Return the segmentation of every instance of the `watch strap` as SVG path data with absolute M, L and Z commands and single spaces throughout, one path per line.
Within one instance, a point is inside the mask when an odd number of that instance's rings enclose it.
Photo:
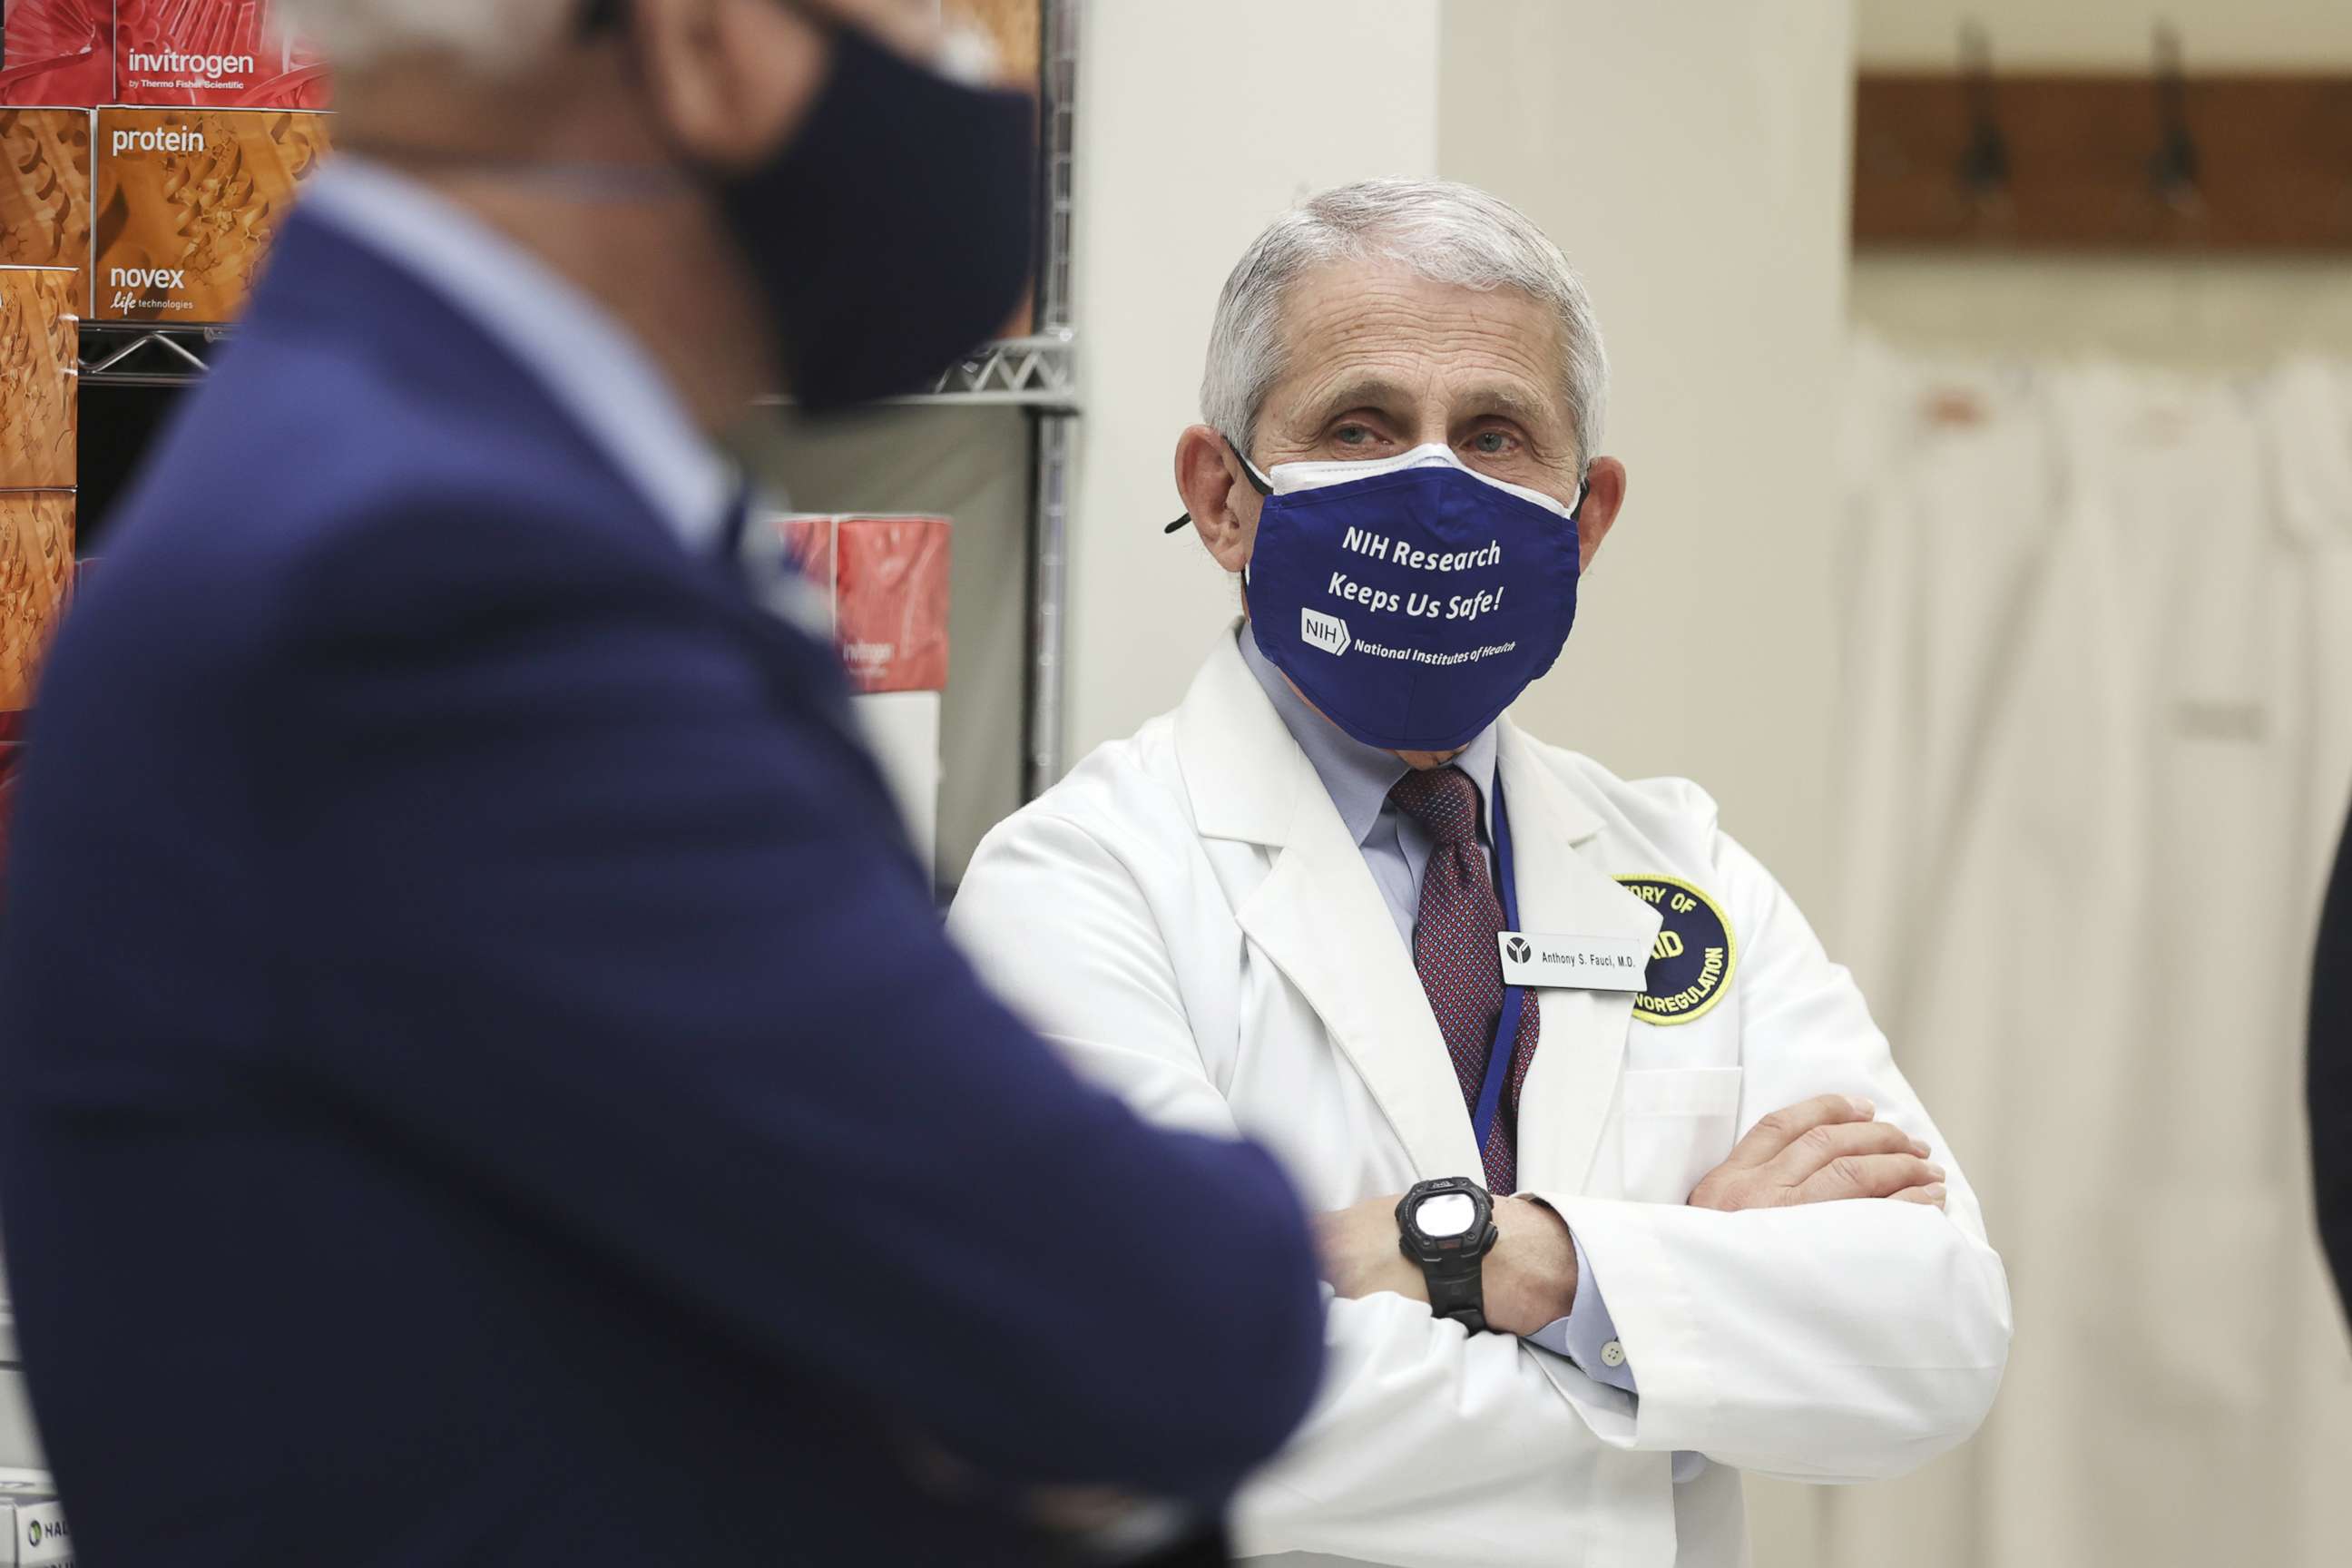
M 1467 1176 L 1417 1183 L 1398 1203 L 1399 1249 L 1423 1270 L 1433 1315 L 1455 1321 L 1475 1333 L 1486 1331 L 1483 1290 L 1483 1259 L 1500 1237 L 1492 1221 L 1492 1199 L 1486 1190 Z M 1434 1239 L 1422 1231 L 1418 1218 L 1421 1205 L 1427 1200 L 1446 1195 L 1465 1195 L 1475 1205 L 1475 1226 L 1457 1242 L 1452 1236 Z
M 1483 1294 L 1483 1257 L 1494 1239 L 1489 1226 L 1489 1236 L 1471 1256 L 1450 1258 L 1437 1264 L 1423 1263 L 1423 1270 L 1433 1315 L 1457 1321 L 1473 1332 L 1486 1331 Z

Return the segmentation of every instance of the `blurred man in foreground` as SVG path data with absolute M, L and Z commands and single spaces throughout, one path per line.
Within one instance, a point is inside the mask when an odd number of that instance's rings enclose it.
M 733 482 L 708 439 L 767 387 L 830 407 L 903 389 L 1004 318 L 1026 274 L 1031 106 L 937 75 L 882 5 L 772 0 L 309 0 L 298 16 L 342 67 L 341 162 L 310 186 L 229 358 L 163 446 L 51 664 L 21 800 L 0 994 L 0 1193 L 34 1395 L 89 1564 L 1037 1562 L 1080 1487 L 1165 1499 L 1200 1518 L 1285 1436 L 1317 1383 L 1319 1315 L 1306 1225 L 1276 1164 L 1245 1143 L 1157 1132 L 1075 1077 L 996 1005 L 945 946 L 824 643 L 756 609 L 735 563 Z

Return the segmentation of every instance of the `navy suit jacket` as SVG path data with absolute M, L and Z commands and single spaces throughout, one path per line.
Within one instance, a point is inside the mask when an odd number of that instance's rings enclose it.
M 322 224 L 295 220 L 233 351 L 162 444 L 48 666 L 20 793 L 0 962 L 0 1224 L 35 1402 L 86 1565 L 1034 1562 L 1047 1550 L 1012 1518 L 1021 1488 L 1087 1481 L 1212 1504 L 1286 1437 L 1318 1382 L 1322 1318 L 1306 1223 L 1276 1164 L 1258 1148 L 1158 1131 L 1078 1080 L 985 992 L 949 945 L 873 765 L 844 727 L 845 688 L 830 651 L 754 609 L 727 568 L 695 559 L 533 379 L 421 283 Z
M 2306 1089 L 2316 1194 L 2316 1210 L 2321 1237 L 2346 1311 L 2352 1314 L 2352 824 L 2347 825 L 2324 905 L 2312 992 Z

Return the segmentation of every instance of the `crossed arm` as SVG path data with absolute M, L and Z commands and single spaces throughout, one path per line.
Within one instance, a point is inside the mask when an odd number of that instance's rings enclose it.
M 1727 1212 L 1860 1199 L 1885 1199 L 1941 1207 L 1946 1200 L 1945 1170 L 1930 1160 L 1931 1147 L 1891 1123 L 1876 1121 L 1872 1102 L 1841 1093 L 1815 1097 L 1764 1117 L 1690 1195 L 1691 1206 Z M 1486 1317 L 1490 1331 L 1526 1338 L 1568 1315 L 1575 1305 L 1580 1282 L 1575 1245 L 1560 1215 L 1538 1200 L 1514 1196 L 1496 1199 L 1496 1246 L 1485 1263 Z M 1324 1278 L 1339 1297 L 1354 1300 L 1382 1291 L 1428 1302 L 1421 1271 L 1400 1253 L 1394 1211 L 1400 1196 L 1390 1194 L 1320 1216 L 1316 1225 Z

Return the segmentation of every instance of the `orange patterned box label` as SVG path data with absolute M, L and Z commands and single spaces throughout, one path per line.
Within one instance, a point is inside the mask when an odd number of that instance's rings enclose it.
M 0 714 L 30 708 L 39 668 L 66 605 L 74 558 L 75 498 L 71 493 L 23 491 L 0 493 Z
M 0 108 L 0 262 L 9 266 L 71 268 L 80 276 L 74 296 L 79 309 L 87 309 L 92 222 L 90 179 L 91 110 L 68 108 Z
M 78 427 L 79 276 L 70 269 L 0 268 L 0 489 L 71 489 L 78 484 Z
M 107 109 L 97 114 L 93 320 L 203 325 L 229 321 L 241 310 L 271 242 L 294 201 L 298 187 L 331 154 L 331 115 L 271 110 Z

